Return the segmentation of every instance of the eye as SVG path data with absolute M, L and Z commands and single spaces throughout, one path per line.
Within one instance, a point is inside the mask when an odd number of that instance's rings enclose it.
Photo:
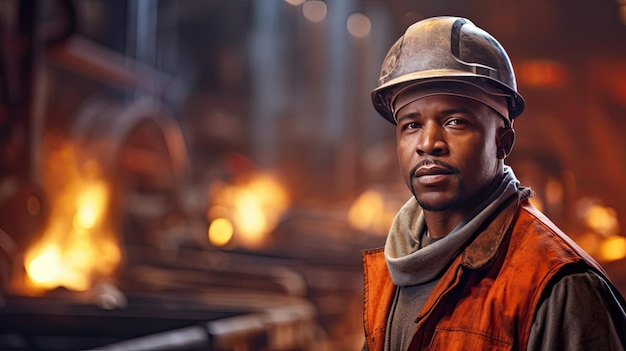
M 420 127 L 419 123 L 413 121 L 411 122 L 407 122 L 402 124 L 400 128 L 401 128 L 401 131 L 416 129 Z
M 457 117 L 454 117 L 447 120 L 446 123 L 447 126 L 464 126 L 469 125 L 469 122 L 465 119 Z

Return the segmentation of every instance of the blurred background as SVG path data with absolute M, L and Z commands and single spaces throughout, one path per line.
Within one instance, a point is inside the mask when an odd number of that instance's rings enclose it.
M 618 288 L 626 294 L 626 187 L 626 1 L 534 0 L 499 2 L 491 0 L 226 0 L 0 0 L 0 350 L 357 350 L 362 345 L 362 297 L 361 250 L 382 246 L 392 217 L 409 196 L 397 169 L 393 127 L 375 114 L 369 98 L 387 50 L 412 22 L 434 15 L 464 15 L 496 37 L 510 54 L 528 108 L 515 124 L 517 141 L 509 162 L 522 182 L 536 190 L 535 204 L 605 267 Z

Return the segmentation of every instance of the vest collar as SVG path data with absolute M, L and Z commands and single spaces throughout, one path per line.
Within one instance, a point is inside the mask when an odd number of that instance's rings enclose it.
M 503 206 L 503 211 L 496 211 L 495 219 L 484 221 L 489 224 L 481 231 L 462 253 L 461 264 L 465 267 L 472 269 L 482 269 L 494 260 L 507 233 L 512 227 L 520 202 L 520 198 L 518 194 L 517 196 L 511 196 Z

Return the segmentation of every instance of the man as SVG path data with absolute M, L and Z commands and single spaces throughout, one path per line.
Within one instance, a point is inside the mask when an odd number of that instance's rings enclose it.
M 384 248 L 363 252 L 365 287 L 364 325 L 366 350 L 624 350 L 626 343 L 626 319 L 624 301 L 598 264 L 528 202 L 531 190 L 521 187 L 512 170 L 504 162 L 514 143 L 513 121 L 524 110 L 524 101 L 517 91 L 514 73 L 508 56 L 496 39 L 466 19 L 454 17 L 435 17 L 413 24 L 392 47 L 384 60 L 378 87 L 372 93 L 373 104 L 381 115 L 396 126 L 397 150 L 402 177 L 414 196 L 398 211 Z

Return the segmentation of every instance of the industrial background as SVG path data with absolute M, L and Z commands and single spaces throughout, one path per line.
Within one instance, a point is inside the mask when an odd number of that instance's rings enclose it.
M 520 0 L 504 2 L 489 0 L 0 0 L 0 350 L 358 350 L 362 343 L 362 282 L 360 250 L 382 246 L 394 213 L 409 197 L 397 170 L 393 127 L 376 115 L 369 98 L 387 50 L 412 22 L 434 15 L 463 15 L 496 36 L 511 56 L 528 109 L 515 123 L 517 141 L 509 161 L 520 180 L 538 193 L 534 203 L 605 267 L 617 287 L 626 294 L 626 51 L 626 0 Z

